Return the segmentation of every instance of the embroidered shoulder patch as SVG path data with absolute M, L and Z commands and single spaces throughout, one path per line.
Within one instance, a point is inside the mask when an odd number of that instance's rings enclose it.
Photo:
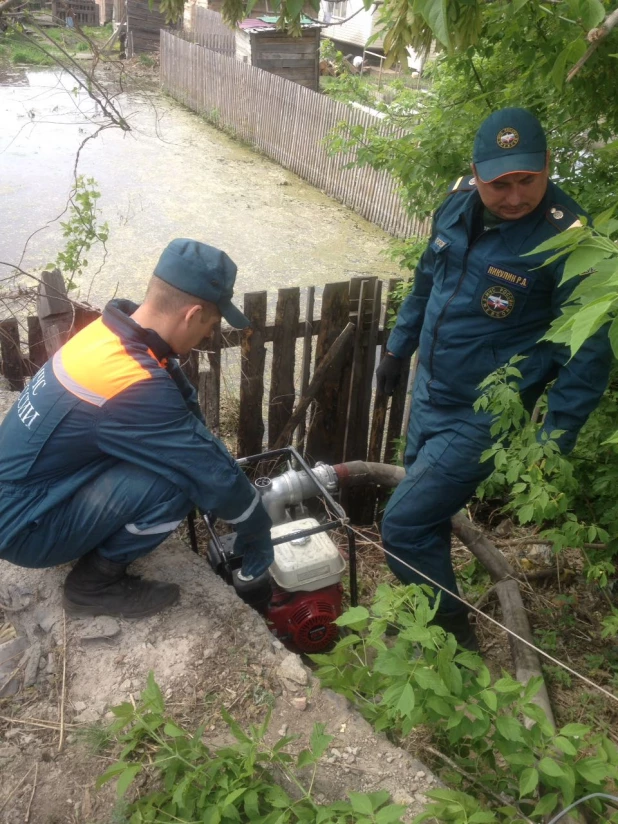
M 507 284 L 514 289 L 527 292 L 530 288 L 532 284 L 532 278 L 514 273 L 497 266 L 490 264 L 487 269 L 487 275 L 493 280 L 502 284 Z
M 515 307 L 515 298 L 512 292 L 504 287 L 500 286 L 493 286 L 485 291 L 481 298 L 481 305 L 484 313 L 493 318 L 500 319 L 508 317 Z
M 434 252 L 440 252 L 446 248 L 450 245 L 450 241 L 446 240 L 438 235 L 431 243 L 430 245 Z

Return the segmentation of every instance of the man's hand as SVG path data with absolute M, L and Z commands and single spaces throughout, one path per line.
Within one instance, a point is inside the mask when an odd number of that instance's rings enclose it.
M 240 575 L 244 581 L 253 578 L 257 578 L 267 570 L 274 560 L 274 552 L 270 532 L 255 536 L 250 539 L 246 538 L 244 542 L 242 567 Z
M 388 397 L 392 396 L 399 382 L 403 366 L 403 360 L 389 353 L 387 353 L 380 363 L 376 371 L 376 375 L 377 387 L 379 391 L 385 393 Z

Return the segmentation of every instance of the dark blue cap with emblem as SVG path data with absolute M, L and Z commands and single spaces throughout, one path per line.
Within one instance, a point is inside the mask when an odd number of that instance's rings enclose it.
M 527 110 L 520 108 L 505 108 L 490 115 L 481 125 L 475 137 L 473 152 L 473 159 L 476 175 L 484 182 L 489 182 L 504 175 L 514 173 L 539 173 L 544 170 L 546 163 L 547 142 L 543 128 L 537 118 Z
M 241 329 L 251 325 L 245 316 L 231 301 L 237 269 L 236 265 L 225 252 L 203 243 L 193 240 L 181 238 L 171 241 L 163 252 L 154 270 L 154 275 L 174 287 L 193 296 L 215 304 L 223 317 L 231 326 Z

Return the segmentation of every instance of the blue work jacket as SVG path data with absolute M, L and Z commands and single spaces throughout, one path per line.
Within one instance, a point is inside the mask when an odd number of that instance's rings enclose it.
M 473 178 L 459 178 L 434 216 L 431 238 L 416 270 L 412 291 L 404 301 L 386 347 L 394 356 L 408 357 L 418 349 L 419 365 L 428 381 L 429 400 L 435 407 L 470 406 L 479 395 L 479 383 L 516 354 L 526 356 L 517 366 L 523 376 L 520 387 L 523 397 L 535 400 L 550 381 L 555 380 L 548 393 L 548 410 L 544 425 L 545 431 L 564 430 L 559 444 L 565 452 L 573 446 L 578 432 L 606 388 L 612 356 L 605 328 L 586 341 L 572 359 L 567 348 L 541 340 L 575 288 L 577 277 L 561 285 L 564 259 L 546 264 L 552 252 L 524 256 L 540 244 L 578 223 L 583 209 L 551 181 L 539 207 L 522 219 L 504 222 L 485 230 L 482 225 L 482 203 Z
M 128 316 L 138 307 L 127 301 L 115 301 L 107 306 L 102 316 L 72 338 L 32 378 L 0 426 L 0 553 L 37 520 L 118 461 L 130 462 L 169 479 L 197 506 L 235 524 L 240 540 L 268 532 L 271 523 L 253 486 L 222 444 L 205 426 L 193 388 L 184 376 L 168 345 L 152 330 L 143 329 Z

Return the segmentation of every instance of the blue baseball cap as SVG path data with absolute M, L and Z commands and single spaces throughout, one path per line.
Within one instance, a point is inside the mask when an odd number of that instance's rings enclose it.
M 514 173 L 540 173 L 545 169 L 546 163 L 547 141 L 542 125 L 534 115 L 522 108 L 504 108 L 490 115 L 481 125 L 476 134 L 473 151 L 473 160 L 477 176 L 484 182 L 490 182 L 504 175 Z
M 251 324 L 244 314 L 231 302 L 237 269 L 236 265 L 225 252 L 203 243 L 189 239 L 179 238 L 171 241 L 161 255 L 153 274 L 170 285 L 193 296 L 215 304 L 223 317 L 231 326 L 240 329 L 245 328 Z

